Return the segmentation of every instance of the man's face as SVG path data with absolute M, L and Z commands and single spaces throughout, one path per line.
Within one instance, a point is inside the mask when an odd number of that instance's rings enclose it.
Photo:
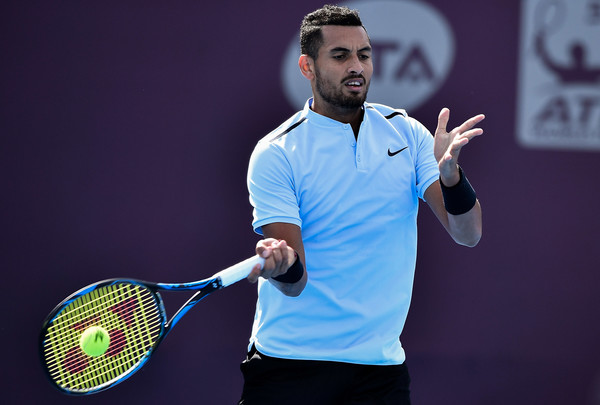
M 318 57 L 315 63 L 315 103 L 326 103 L 334 107 L 346 109 L 355 109 L 361 107 L 366 99 L 373 70 L 371 54 L 372 50 L 366 31 L 362 27 L 332 26 L 322 27 L 323 43 L 319 50 Z

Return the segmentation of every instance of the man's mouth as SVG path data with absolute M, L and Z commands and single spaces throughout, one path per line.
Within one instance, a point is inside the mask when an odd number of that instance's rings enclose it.
M 353 79 L 349 79 L 344 82 L 345 86 L 346 86 L 352 90 L 359 90 L 363 87 L 364 83 L 364 79 L 360 78 L 351 78 Z

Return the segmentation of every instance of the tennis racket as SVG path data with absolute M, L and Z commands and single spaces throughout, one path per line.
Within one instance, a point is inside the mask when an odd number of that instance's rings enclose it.
M 109 279 L 92 284 L 74 293 L 61 302 L 48 316 L 44 322 L 40 336 L 40 352 L 42 364 L 51 382 L 64 393 L 75 395 L 85 395 L 105 390 L 125 380 L 142 367 L 176 324 L 196 303 L 213 292 L 233 284 L 247 277 L 256 264 L 264 265 L 264 258 L 254 256 L 215 274 L 207 279 L 186 283 L 167 284 L 128 279 Z M 102 354 L 88 355 L 80 345 L 83 333 L 93 327 L 99 327 L 108 333 L 110 343 Z M 199 290 L 168 321 L 159 291 Z

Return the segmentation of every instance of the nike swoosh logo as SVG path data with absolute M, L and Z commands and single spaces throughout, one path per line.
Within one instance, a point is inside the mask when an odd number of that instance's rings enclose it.
M 392 157 L 399 153 L 408 148 L 408 147 L 409 146 L 405 147 L 394 152 L 390 152 L 392 151 L 388 148 L 388 154 L 391 158 Z

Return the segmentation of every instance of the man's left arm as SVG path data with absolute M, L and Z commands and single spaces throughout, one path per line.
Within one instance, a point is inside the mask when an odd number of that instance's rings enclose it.
M 480 204 L 476 197 L 475 192 L 457 163 L 461 149 L 475 137 L 483 133 L 482 128 L 472 128 L 484 119 L 484 115 L 478 115 L 471 118 L 449 132 L 445 129 L 451 112 L 445 107 L 440 113 L 434 139 L 434 153 L 440 172 L 440 179 L 429 186 L 425 192 L 424 197 L 433 212 L 454 240 L 459 244 L 471 247 L 478 243 L 482 234 L 482 216 Z

